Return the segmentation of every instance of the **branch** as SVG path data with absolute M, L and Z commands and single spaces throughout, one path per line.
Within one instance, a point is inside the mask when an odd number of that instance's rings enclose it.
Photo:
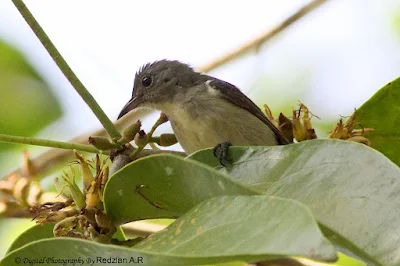
M 111 139 L 117 138 L 117 139 L 121 138 L 121 135 L 90 93 L 80 81 L 53 44 L 39 24 L 32 15 L 22 0 L 13 0 L 14 4 L 20 13 L 24 18 L 43 45 L 54 61 L 65 76 L 78 93 L 90 108 L 96 116 L 108 133 Z
M 2 134 L 0 134 L 0 142 L 13 143 L 33 145 L 38 146 L 51 147 L 61 149 L 72 150 L 76 149 L 77 150 L 93 153 L 99 153 L 99 150 L 92 146 L 83 144 L 66 142 L 55 141 L 43 139 L 33 138 L 29 137 L 13 136 Z M 107 154 L 107 151 L 104 151 L 103 154 Z
M 238 47 L 233 50 L 210 62 L 204 65 L 197 68 L 198 72 L 208 72 L 223 65 L 248 52 L 253 49 L 257 49 L 262 44 L 278 34 L 298 20 L 306 15 L 327 1 L 328 0 L 314 0 L 309 3 L 301 8 L 296 12 L 284 20 L 279 24 L 271 29 L 270 29 L 254 39 L 247 42 Z

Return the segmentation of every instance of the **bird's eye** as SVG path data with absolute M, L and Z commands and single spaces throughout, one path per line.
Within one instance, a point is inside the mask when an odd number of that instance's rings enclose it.
M 150 87 L 152 83 L 152 81 L 153 81 L 151 76 L 144 76 L 142 79 L 142 85 L 146 88 Z

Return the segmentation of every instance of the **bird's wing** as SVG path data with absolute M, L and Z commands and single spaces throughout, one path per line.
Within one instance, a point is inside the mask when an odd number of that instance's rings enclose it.
M 213 77 L 207 76 L 209 78 L 207 82 L 213 89 L 220 91 L 222 96 L 234 104 L 248 111 L 257 117 L 267 125 L 275 134 L 278 143 L 282 145 L 289 144 L 289 142 L 279 129 L 277 129 L 275 125 L 271 122 L 257 106 L 235 86 L 231 84 Z

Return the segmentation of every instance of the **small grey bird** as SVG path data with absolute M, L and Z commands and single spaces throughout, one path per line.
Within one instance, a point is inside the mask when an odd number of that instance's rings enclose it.
M 203 149 L 212 147 L 225 142 L 220 148 L 223 153 L 230 144 L 238 146 L 248 146 L 255 145 L 260 146 L 281 145 L 289 143 L 283 134 L 270 122 L 259 108 L 235 86 L 226 82 L 210 76 L 196 72 L 189 66 L 178 61 L 160 60 L 143 66 L 135 75 L 134 87 L 131 100 L 124 106 L 118 118 L 137 108 L 149 108 L 159 110 L 166 114 L 178 141 L 187 154 Z M 221 154 L 222 158 L 227 154 Z

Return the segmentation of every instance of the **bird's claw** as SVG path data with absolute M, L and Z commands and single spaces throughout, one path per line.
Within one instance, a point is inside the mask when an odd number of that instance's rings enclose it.
M 225 167 L 225 164 L 222 162 L 225 161 L 229 162 L 228 153 L 229 147 L 232 146 L 232 143 L 228 141 L 225 142 L 221 143 L 220 143 L 216 145 L 213 149 L 213 153 L 215 157 L 217 157 L 221 165 Z

